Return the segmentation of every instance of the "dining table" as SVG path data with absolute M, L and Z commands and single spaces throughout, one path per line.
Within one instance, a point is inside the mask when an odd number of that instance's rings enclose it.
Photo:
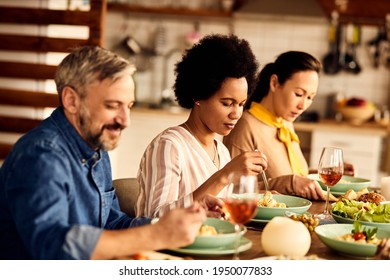
M 242 260 L 250 260 L 262 258 L 271 258 L 264 251 L 261 244 L 261 238 L 262 232 L 267 223 L 249 222 L 251 223 L 246 224 L 247 231 L 243 236 L 252 242 L 252 246 L 247 250 L 240 252 L 239 257 Z M 351 259 L 339 254 L 335 251 L 327 247 L 318 237 L 315 232 L 311 232 L 311 246 L 306 256 L 310 256 L 315 259 L 342 260 Z M 168 253 L 176 256 L 198 260 L 232 260 L 232 254 L 220 255 L 212 255 L 202 254 L 188 255 L 171 251 L 165 251 Z M 308 210 L 309 213 L 314 214 L 322 213 L 324 209 L 325 201 L 312 201 L 312 205 Z

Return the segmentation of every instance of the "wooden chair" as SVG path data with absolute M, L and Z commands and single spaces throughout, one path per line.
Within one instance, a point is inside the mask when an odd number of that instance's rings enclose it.
M 84 39 L 67 37 L 62 38 L 39 35 L 27 35 L 19 33 L 0 33 L 0 51 L 13 52 L 23 55 L 34 55 L 42 57 L 49 53 L 69 53 L 72 48 L 84 45 L 96 45 L 103 46 L 103 35 L 107 5 L 106 0 L 90 0 L 89 10 L 72 10 L 68 9 L 58 10 L 41 8 L 0 6 L 0 24 L 18 24 L 26 28 L 45 28 L 51 25 L 74 26 L 84 26 L 89 28 L 89 37 Z M 44 116 L 38 117 L 27 117 L 19 112 L 27 109 L 36 112 L 45 108 L 57 107 L 59 103 L 57 94 L 40 89 L 23 90 L 12 86 L 18 84 L 21 79 L 23 82 L 41 84 L 54 78 L 56 66 L 41 62 L 37 63 L 21 61 L 17 58 L 13 61 L 0 59 L 0 78 L 5 80 L 9 86 L 0 85 L 0 105 L 9 108 L 18 113 L 12 116 L 0 113 L 0 133 L 10 135 L 12 139 L 17 138 L 39 124 Z M 0 134 L 0 163 L 6 157 L 14 144 L 13 140 L 4 141 Z
M 113 180 L 113 185 L 115 189 L 115 193 L 119 201 L 120 209 L 128 215 L 128 216 L 135 217 L 135 206 L 139 191 L 139 185 L 136 178 L 121 178 Z

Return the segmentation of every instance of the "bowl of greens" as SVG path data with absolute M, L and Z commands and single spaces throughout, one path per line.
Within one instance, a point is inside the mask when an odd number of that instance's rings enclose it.
M 390 204 L 380 204 L 376 205 L 375 203 L 364 202 L 352 200 L 343 199 L 339 201 L 332 204 L 332 208 L 331 213 L 336 222 L 341 223 L 352 223 L 355 221 L 359 221 L 361 224 L 390 230 Z

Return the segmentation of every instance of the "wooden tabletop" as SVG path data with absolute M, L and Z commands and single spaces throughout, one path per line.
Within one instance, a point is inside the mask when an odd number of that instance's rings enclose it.
M 253 245 L 250 249 L 240 253 L 239 258 L 245 260 L 249 260 L 257 258 L 265 257 L 267 256 L 263 250 L 261 243 L 261 236 L 263 228 L 267 224 L 256 223 L 251 223 L 247 224 L 248 231 L 244 236 L 251 241 L 252 241 Z M 313 232 L 311 235 L 311 246 L 309 251 L 306 255 L 315 255 L 322 259 L 339 260 L 346 259 L 346 257 L 339 255 L 337 252 L 333 251 L 320 241 L 316 234 Z M 202 255 L 190 256 L 196 260 L 210 260 L 215 259 L 224 260 L 228 260 L 232 259 L 232 255 Z M 325 202 L 321 201 L 320 202 L 314 201 L 309 210 L 310 213 L 320 213 L 323 211 Z M 181 256 L 185 255 L 176 254 L 174 255 Z M 169 254 L 173 254 L 170 251 Z

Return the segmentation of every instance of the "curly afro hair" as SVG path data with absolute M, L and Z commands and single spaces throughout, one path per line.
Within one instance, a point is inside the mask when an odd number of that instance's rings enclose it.
M 227 77 L 236 78 L 240 78 L 245 77 L 248 84 L 248 96 L 251 95 L 256 85 L 257 80 L 258 62 L 250 47 L 249 43 L 245 39 L 240 39 L 234 35 L 226 35 L 215 34 L 206 36 L 191 48 L 186 50 L 181 61 L 175 65 L 175 70 L 176 78 L 174 88 L 176 99 L 178 103 L 181 107 L 189 109 L 193 108 L 195 101 L 207 99 L 212 96 L 220 89 L 223 82 Z

